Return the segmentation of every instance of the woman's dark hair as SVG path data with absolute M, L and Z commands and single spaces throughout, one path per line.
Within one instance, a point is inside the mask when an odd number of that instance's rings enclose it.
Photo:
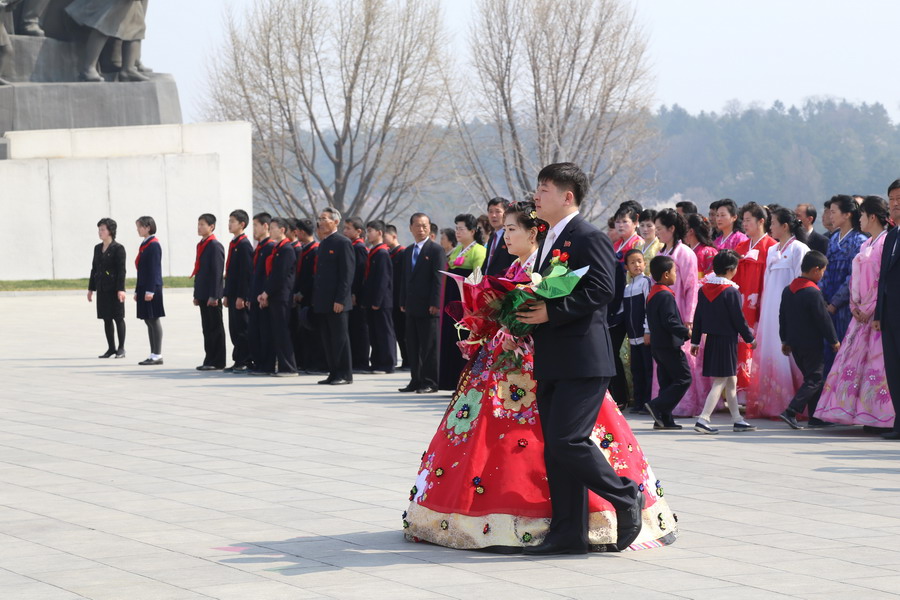
M 806 231 L 801 221 L 794 212 L 789 209 L 783 207 L 779 207 L 772 212 L 772 218 L 777 221 L 782 225 L 786 225 L 790 228 L 791 235 L 801 242 L 806 243 L 808 238 Z
M 729 198 L 725 198 L 712 203 L 711 208 L 717 211 L 720 208 L 726 208 L 731 216 L 738 219 L 734 222 L 733 231 L 738 231 L 743 232 L 741 221 L 738 214 L 738 208 L 736 202 Z
M 490 223 L 490 220 L 487 214 L 482 214 L 476 218 L 477 227 L 481 227 L 481 231 L 489 237 L 493 234 L 494 230 Z
M 115 240 L 117 232 L 117 225 L 116 221 L 111 218 L 102 218 L 97 224 L 98 229 L 101 226 L 105 226 L 111 238 Z
M 507 207 L 506 216 L 514 215 L 518 224 L 525 229 L 538 228 L 537 241 L 540 242 L 545 238 L 550 224 L 536 216 L 536 208 L 534 202 L 528 201 L 521 201 L 513 203 Z
M 143 227 L 148 228 L 149 235 L 155 235 L 157 231 L 157 227 L 154 219 L 150 216 L 141 216 L 136 220 L 136 224 L 138 224 Z
M 686 219 L 680 214 L 673 209 L 663 209 L 657 213 L 655 220 L 659 222 L 666 228 L 674 227 L 673 234 L 673 241 L 672 248 L 676 242 L 683 242 L 688 226 Z
M 636 221 L 637 216 L 643 211 L 643 207 L 638 201 L 634 200 L 628 200 L 621 202 L 616 212 L 617 216 L 621 210 L 628 208 L 634 210 L 635 214 L 634 220 Z
M 473 232 L 475 242 L 479 244 L 483 244 L 481 232 L 477 227 L 478 223 L 476 217 L 471 214 L 466 213 L 457 215 L 453 222 L 457 224 L 462 223 L 468 230 Z
M 451 245 L 455 247 L 458 243 L 455 230 L 450 228 L 445 228 L 440 231 L 442 235 L 446 236 Z
M 698 214 L 689 214 L 687 217 L 687 226 L 694 234 L 701 246 L 713 246 L 710 237 L 710 227 L 709 223 L 705 218 Z
M 632 204 L 628 202 L 621 205 L 614 214 L 614 221 L 626 217 L 636 224 L 639 222 L 638 219 L 640 211 L 636 210 Z
M 749 212 L 753 218 L 763 221 L 763 232 L 769 232 L 771 218 L 769 211 L 766 207 L 762 206 L 755 202 L 749 202 L 741 207 L 739 211 L 740 216 L 742 219 L 744 214 Z
M 834 195 L 830 201 L 830 206 L 836 206 L 841 213 L 850 214 L 852 227 L 855 231 L 860 229 L 860 219 L 859 206 L 854 198 L 848 195 Z
M 638 217 L 638 222 L 649 221 L 655 221 L 658 213 L 655 209 L 645 209 L 641 211 Z
M 616 220 L 615 216 L 612 216 L 608 218 L 607 223 L 607 228 L 610 229 L 615 229 L 615 220 Z
M 870 218 L 877 218 L 883 227 L 889 223 L 889 212 L 887 203 L 882 197 L 875 195 L 870 195 L 865 198 L 859 208 L 861 213 L 865 213 Z
M 713 267 L 714 273 L 718 276 L 725 276 L 730 270 L 738 268 L 740 257 L 734 250 L 728 249 L 722 249 L 713 257 Z

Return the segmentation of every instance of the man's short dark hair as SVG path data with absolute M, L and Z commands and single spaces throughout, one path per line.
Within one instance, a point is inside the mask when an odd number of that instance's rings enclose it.
M 891 191 L 893 191 L 897 189 L 900 189 L 900 179 L 895 179 L 889 186 L 887 192 L 889 196 Z
M 682 213 L 686 215 L 689 214 L 696 214 L 699 212 L 696 204 L 690 201 L 681 201 L 676 203 L 676 208 L 681 208 Z
M 385 227 L 385 233 L 387 233 L 393 235 L 398 235 L 398 231 L 396 225 L 392 224 L 386 224 Z
M 733 249 L 722 249 L 713 257 L 713 265 L 714 273 L 719 276 L 724 276 L 730 271 L 738 268 L 740 257 Z
M 366 223 L 366 228 L 375 230 L 383 234 L 386 228 L 384 221 L 380 220 L 373 220 Z
M 489 207 L 500 205 L 505 212 L 509 207 L 510 201 L 504 198 L 500 197 L 494 197 L 489 200 L 486 207 L 491 208 Z
M 199 216 L 198 220 L 202 220 L 209 226 L 215 227 L 216 223 L 216 217 L 212 214 L 208 213 L 204 213 Z
M 437 235 L 439 231 L 438 225 L 436 223 L 430 222 L 430 231 L 431 235 Z
M 636 254 L 639 254 L 643 256 L 643 254 L 642 250 L 636 248 L 632 248 L 625 253 L 623 257 L 623 262 L 627 265 L 629 257 Z
M 280 229 L 290 230 L 291 226 L 289 219 L 282 217 L 272 217 L 269 225 L 273 224 L 277 225 Z
M 245 228 L 249 225 L 249 217 L 247 212 L 241 209 L 237 209 L 232 211 L 229 216 L 234 218 L 238 222 Z
M 807 273 L 815 268 L 825 268 L 828 264 L 828 259 L 825 254 L 815 250 L 811 250 L 805 254 L 801 264 L 801 273 Z
M 345 218 L 344 222 L 351 225 L 355 230 L 362 232 L 366 229 L 361 218 L 357 217 L 349 217 Z
M 416 212 L 411 215 L 410 218 L 409 224 L 412 225 L 415 221 L 416 220 L 422 217 L 429 219 L 430 223 L 430 219 L 427 214 L 426 214 L 422 212 Z
M 589 182 L 585 173 L 576 165 L 570 162 L 564 162 L 562 163 L 556 163 L 545 166 L 538 175 L 537 180 L 539 183 L 550 182 L 559 188 L 573 193 L 576 206 L 580 206 L 587 194 L 589 189 Z
M 817 210 L 813 205 L 808 203 L 799 204 L 798 208 L 803 210 L 806 216 L 807 217 L 812 219 L 812 223 L 816 223 L 817 214 Z
M 303 232 L 309 235 L 313 235 L 315 230 L 315 226 L 312 220 L 308 218 L 300 218 L 295 220 L 295 229 Z
M 674 261 L 670 256 L 662 255 L 657 255 L 650 261 L 650 270 L 651 276 L 655 281 L 659 281 L 665 273 L 671 270 L 675 265 Z M 688 276 L 691 274 L 687 274 L 684 276 Z
M 253 220 L 254 220 L 263 225 L 267 225 L 271 223 L 273 217 L 269 213 L 265 212 L 261 212 L 254 215 Z

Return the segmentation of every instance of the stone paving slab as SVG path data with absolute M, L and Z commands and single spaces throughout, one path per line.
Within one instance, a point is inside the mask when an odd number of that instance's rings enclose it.
M 104 349 L 102 326 L 82 294 L 0 294 L 0 588 L 8 599 L 263 599 L 598 598 L 887 598 L 900 591 L 900 512 L 900 446 L 853 428 L 795 432 L 776 422 L 760 422 L 761 432 L 706 437 L 690 432 L 654 432 L 647 417 L 630 420 L 679 520 L 680 537 L 674 546 L 641 552 L 541 559 L 466 552 L 404 541 L 399 523 L 418 464 L 448 401 L 448 395 L 411 396 L 396 393 L 406 374 L 359 376 L 353 386 L 334 388 L 315 385 L 316 377 L 281 379 L 198 373 L 202 345 L 199 318 L 187 290 L 166 290 L 162 367 L 138 367 L 148 351 L 146 330 L 129 305 L 127 359 L 95 359 Z

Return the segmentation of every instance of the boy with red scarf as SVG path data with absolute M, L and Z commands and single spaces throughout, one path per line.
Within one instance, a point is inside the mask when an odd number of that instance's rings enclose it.
M 224 370 L 226 359 L 225 336 L 222 309 L 222 302 L 224 282 L 223 277 L 225 258 L 224 248 L 215 236 L 216 217 L 208 212 L 199 216 L 197 230 L 201 240 L 197 246 L 194 268 L 191 275 L 194 279 L 193 304 L 200 309 L 205 355 L 203 362 L 197 369 L 201 371 Z
M 393 372 L 396 365 L 396 337 L 393 325 L 393 267 L 388 245 L 384 241 L 385 223 L 379 219 L 367 223 L 367 240 L 371 248 L 368 253 L 363 282 L 362 304 L 366 310 L 371 348 L 371 367 L 373 371 Z
M 229 334 L 233 345 L 232 359 L 234 363 L 232 367 L 226 368 L 226 372 L 247 373 L 251 359 L 250 348 L 248 339 L 250 284 L 253 259 L 253 246 L 244 231 L 249 223 L 249 216 L 246 211 L 238 209 L 230 213 L 228 226 L 229 232 L 234 236 L 229 245 L 225 266 L 225 276 L 223 306 L 228 309 Z

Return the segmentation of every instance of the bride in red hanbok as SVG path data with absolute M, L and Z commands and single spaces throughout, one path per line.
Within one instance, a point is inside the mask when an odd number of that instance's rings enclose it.
M 496 320 L 475 317 L 475 305 L 483 306 L 513 286 L 509 281 L 535 286 L 542 279 L 532 271 L 540 241 L 548 226 L 536 218 L 533 202 L 519 202 L 510 207 L 505 218 L 505 238 L 509 251 L 518 257 L 501 281 L 489 277 L 477 284 L 465 282 L 463 323 L 472 333 L 461 345 L 469 360 L 441 423 L 422 459 L 417 478 L 411 490 L 409 507 L 402 517 L 407 538 L 455 548 L 515 552 L 541 542 L 548 529 L 551 511 L 544 459 L 543 439 L 537 407 L 530 336 L 514 336 Z M 656 547 L 674 542 L 677 530 L 676 518 L 665 502 L 663 485 L 654 474 L 633 433 L 608 393 L 599 412 L 592 437 L 618 474 L 636 481 L 646 496 L 642 532 L 630 549 Z M 616 514 L 613 506 L 591 492 L 589 540 L 593 551 L 614 550 L 616 539 Z

